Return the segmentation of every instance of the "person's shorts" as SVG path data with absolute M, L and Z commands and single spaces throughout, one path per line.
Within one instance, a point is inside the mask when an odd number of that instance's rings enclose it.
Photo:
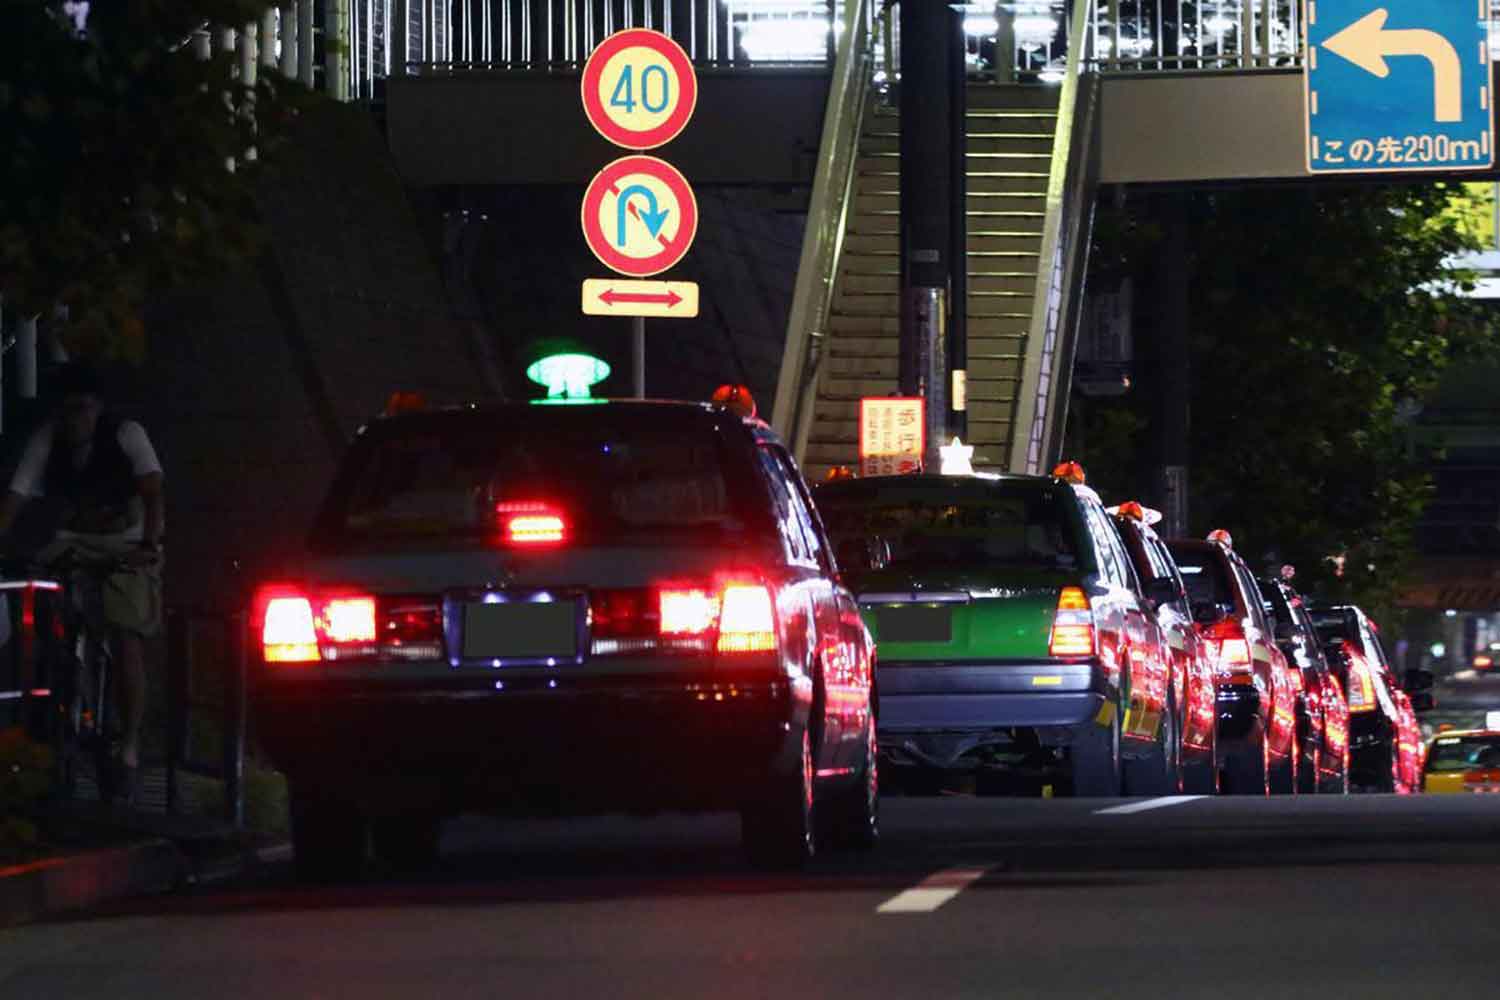
M 161 561 L 159 557 L 154 563 L 130 567 L 111 574 L 102 582 L 102 614 L 107 623 L 125 631 L 148 637 L 156 635 L 162 626 L 162 608 Z M 85 536 L 72 536 L 54 541 L 38 554 L 38 561 L 44 565 L 55 564 L 65 553 L 74 552 L 79 560 L 102 560 L 136 553 L 137 543 L 110 538 L 97 538 Z

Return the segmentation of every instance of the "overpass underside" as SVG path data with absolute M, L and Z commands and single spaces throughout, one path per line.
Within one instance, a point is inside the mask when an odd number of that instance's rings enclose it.
M 459 0 L 444 22 L 432 0 L 358 0 L 350 6 L 353 44 L 338 72 L 349 93 L 382 99 L 391 151 L 406 182 L 423 188 L 582 184 L 619 152 L 592 133 L 577 102 L 580 65 L 600 38 L 621 27 L 654 27 L 679 40 L 698 67 L 701 94 L 693 126 L 662 152 L 701 190 L 718 184 L 774 189 L 808 214 L 771 416 L 813 476 L 857 460 L 856 418 L 859 397 L 894 394 L 900 273 L 896 90 L 900 38 L 889 9 L 874 0 L 779 0 Z M 967 126 L 968 187 L 967 404 L 977 466 L 1016 471 L 1042 471 L 1058 457 L 1085 288 L 1093 204 L 1100 186 L 1305 181 L 1300 4 L 1286 0 L 1248 0 L 1211 15 L 1174 0 L 1103 0 L 1072 9 L 1038 0 L 1023 17 L 997 18 L 990 5 L 968 4 L 971 80 Z

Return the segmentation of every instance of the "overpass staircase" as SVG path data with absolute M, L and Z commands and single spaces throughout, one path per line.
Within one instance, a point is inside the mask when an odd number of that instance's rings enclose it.
M 967 418 L 976 469 L 1036 471 L 1050 466 L 1059 447 L 1085 274 L 1094 189 L 1092 164 L 1095 94 L 1074 63 L 1061 86 L 972 83 L 967 88 L 966 130 Z M 861 25 L 848 24 L 835 68 L 773 420 L 792 444 L 810 480 L 822 479 L 832 467 L 857 465 L 860 399 L 898 394 L 900 307 L 900 116 L 887 95 L 867 81 L 876 56 L 860 57 Z

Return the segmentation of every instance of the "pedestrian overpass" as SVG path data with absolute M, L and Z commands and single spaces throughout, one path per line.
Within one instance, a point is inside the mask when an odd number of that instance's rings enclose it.
M 882 0 L 326 0 L 282 7 L 260 26 L 263 60 L 343 98 L 370 101 L 385 120 L 390 148 L 405 179 L 418 185 L 583 183 L 613 152 L 591 133 L 578 106 L 578 74 L 592 47 L 620 27 L 652 27 L 678 39 L 699 70 L 700 92 L 696 122 L 667 154 L 698 185 L 764 184 L 812 191 L 772 417 L 813 478 L 856 459 L 858 399 L 896 393 L 899 313 L 899 23 Z M 1014 0 L 1005 4 L 963 4 L 969 60 L 966 119 L 967 413 L 976 466 L 1034 472 L 1049 467 L 1060 448 L 1085 288 L 1094 201 L 1101 185 L 1304 179 L 1301 0 L 1096 0 L 1074 3 Z

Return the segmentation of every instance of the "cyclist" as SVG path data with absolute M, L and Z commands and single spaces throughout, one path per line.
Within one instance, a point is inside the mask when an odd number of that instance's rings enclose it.
M 124 567 L 109 575 L 102 585 L 103 617 L 117 639 L 119 680 L 116 690 L 123 726 L 120 760 L 130 778 L 127 788 L 135 789 L 147 688 L 143 640 L 157 632 L 161 621 L 160 546 L 164 520 L 161 465 L 143 426 L 105 410 L 103 381 L 92 367 L 76 361 L 64 367 L 56 381 L 58 404 L 53 417 L 29 438 L 6 495 L 0 501 L 0 538 L 8 534 L 19 512 L 29 500 L 44 496 L 57 504 L 60 521 L 55 537 L 37 556 L 43 565 L 71 552 L 79 559 L 111 562 Z

